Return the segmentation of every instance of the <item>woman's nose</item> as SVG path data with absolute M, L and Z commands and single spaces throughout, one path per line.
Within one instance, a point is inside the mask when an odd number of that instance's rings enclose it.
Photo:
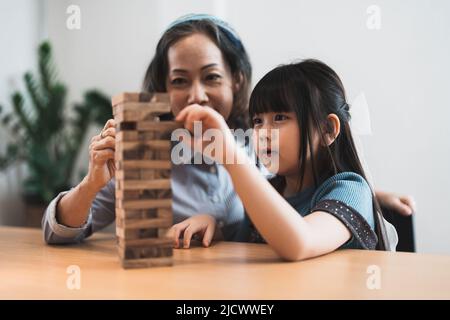
M 203 105 L 207 103 L 209 99 L 205 89 L 201 83 L 195 82 L 194 82 L 191 87 L 189 92 L 188 103 L 189 104 L 196 104 Z

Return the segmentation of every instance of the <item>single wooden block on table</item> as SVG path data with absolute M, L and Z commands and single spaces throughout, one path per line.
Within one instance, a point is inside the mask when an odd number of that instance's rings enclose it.
M 173 240 L 164 236 L 173 223 L 172 211 L 171 172 L 170 154 L 172 145 L 170 138 L 173 130 L 183 126 L 175 121 L 168 121 L 163 119 L 170 118 L 170 106 L 167 94 L 155 93 L 123 93 L 112 98 L 113 113 L 116 123 L 116 150 L 115 157 L 116 171 L 115 175 L 116 183 L 116 233 L 118 240 L 118 252 L 123 268 L 135 268 L 172 265 L 172 252 Z

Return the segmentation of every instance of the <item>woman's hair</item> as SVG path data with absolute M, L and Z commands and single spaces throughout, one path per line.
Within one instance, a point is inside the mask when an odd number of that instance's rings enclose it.
M 350 118 L 349 105 L 346 100 L 344 87 L 339 77 L 329 66 L 317 60 L 309 59 L 297 63 L 279 66 L 268 73 L 258 82 L 251 95 L 249 104 L 250 120 L 254 115 L 269 112 L 295 112 L 300 132 L 299 169 L 299 189 L 301 191 L 305 174 L 307 156 L 309 151 L 314 182 L 316 187 L 327 178 L 338 173 L 348 171 L 356 173 L 367 180 L 353 140 L 349 124 Z M 379 249 L 386 250 L 387 241 L 386 232 L 379 205 L 373 194 L 373 208 Z M 333 130 L 326 118 L 330 114 L 335 114 L 339 119 L 341 125 L 340 132 L 333 143 L 327 147 L 325 135 Z M 312 135 L 315 131 L 318 134 L 323 146 L 315 159 L 313 150 Z M 275 183 L 280 185 L 279 181 Z
M 206 15 L 189 15 L 176 20 L 163 34 L 157 45 L 155 54 L 146 72 L 143 85 L 143 90 L 149 92 L 166 92 L 166 80 L 169 72 L 168 53 L 169 48 L 178 41 L 193 34 L 199 33 L 208 36 L 220 50 L 230 70 L 234 81 L 238 81 L 240 85 L 233 97 L 233 108 L 227 121 L 229 126 L 234 129 L 240 128 L 244 129 L 248 129 L 248 100 L 249 96 L 252 72 L 251 64 L 245 48 L 235 32 L 230 26 L 221 20 L 215 17 Z

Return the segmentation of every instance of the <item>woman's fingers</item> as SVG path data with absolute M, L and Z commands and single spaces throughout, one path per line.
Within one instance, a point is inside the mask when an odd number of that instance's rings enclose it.
M 103 130 L 102 137 L 105 138 L 109 136 L 111 137 L 115 137 L 116 135 L 116 131 L 115 127 L 110 127 L 108 128 Z
M 406 215 L 410 215 L 416 212 L 416 204 L 412 196 L 403 196 L 401 197 L 400 198 L 400 202 L 402 206 L 404 209 L 403 214 Z
M 103 165 L 107 160 L 114 159 L 115 152 L 113 151 L 115 150 L 107 149 L 102 149 L 104 150 L 99 150 L 93 151 L 92 158 L 94 162 L 94 163 Z
M 391 200 L 390 205 L 389 207 L 393 210 L 399 214 L 404 216 L 408 216 L 412 214 L 412 210 L 408 205 L 403 202 L 402 202 L 401 198 L 397 197 L 396 198 Z
M 115 148 L 115 139 L 116 138 L 109 136 L 97 141 L 93 142 L 92 145 L 92 150 L 95 150 L 110 149 L 114 150 Z
M 103 129 L 103 131 L 109 128 L 115 128 L 116 123 L 114 119 L 109 119 L 106 123 Z

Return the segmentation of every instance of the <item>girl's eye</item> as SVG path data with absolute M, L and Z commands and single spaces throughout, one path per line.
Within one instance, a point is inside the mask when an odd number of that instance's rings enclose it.
M 221 76 L 217 74 L 210 74 L 206 76 L 206 80 L 209 81 L 217 81 L 221 79 Z
M 274 118 L 274 121 L 283 121 L 287 119 L 288 117 L 286 115 L 280 114 L 276 114 Z
M 175 86 L 180 86 L 186 83 L 187 81 L 186 79 L 182 78 L 176 78 L 172 80 L 171 79 L 171 84 Z
M 254 126 L 258 125 L 262 123 L 262 120 L 259 118 L 253 118 L 253 119 L 252 121 Z

